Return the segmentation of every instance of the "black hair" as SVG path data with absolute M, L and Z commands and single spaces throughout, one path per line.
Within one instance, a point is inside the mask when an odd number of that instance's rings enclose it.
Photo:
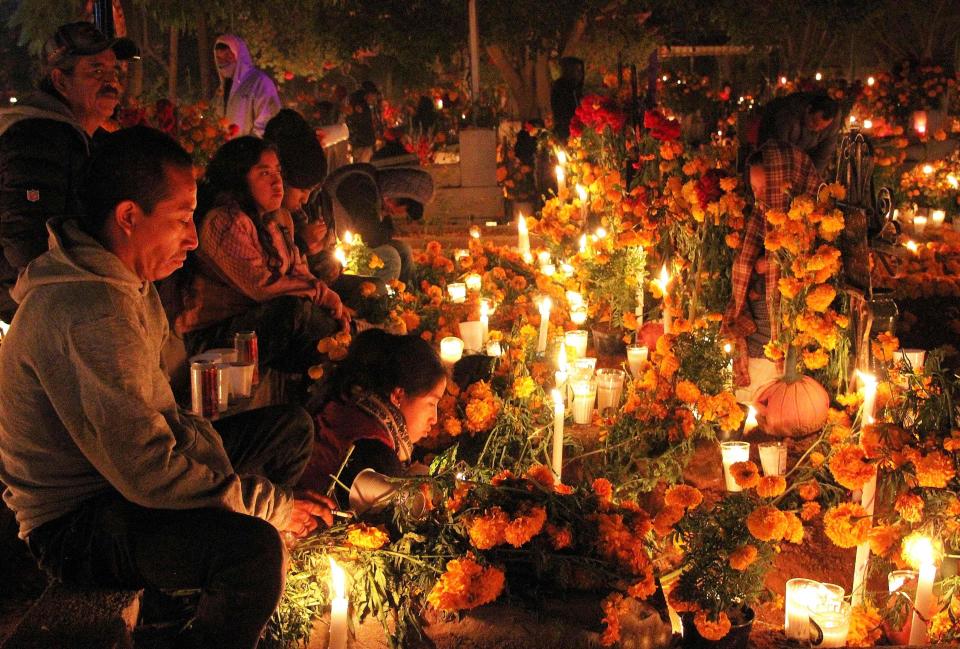
M 264 140 L 274 143 L 281 163 L 284 182 L 287 186 L 302 189 L 312 189 L 323 181 L 327 172 L 326 157 L 322 147 L 317 139 L 315 131 L 297 111 L 286 108 L 281 110 L 267 123 L 264 133 Z
M 278 273 L 281 262 L 278 252 L 260 214 L 259 209 L 251 193 L 247 179 L 247 174 L 259 161 L 262 155 L 268 151 L 276 151 L 275 145 L 254 136 L 241 136 L 227 142 L 216 151 L 207 168 L 204 182 L 201 186 L 198 198 L 198 207 L 195 213 L 195 221 L 199 231 L 206 216 L 213 208 L 225 207 L 233 212 L 246 214 L 255 224 L 259 241 L 267 255 L 267 264 L 273 273 Z
M 815 94 L 811 97 L 809 109 L 811 113 L 821 113 L 825 119 L 832 119 L 836 117 L 840 109 L 839 103 L 825 94 Z
M 79 219 L 84 231 L 98 239 L 102 235 L 106 222 L 118 204 L 127 200 L 135 202 L 145 213 L 150 214 L 158 203 L 168 197 L 169 189 L 166 172 L 167 168 L 192 169 L 192 160 L 183 148 L 169 136 L 158 130 L 143 126 L 134 126 L 105 136 L 95 149 L 86 166 L 79 193 L 83 209 Z
M 419 220 L 423 217 L 424 207 L 422 203 L 410 198 L 396 198 L 392 200 L 398 205 L 406 207 L 407 212 L 406 216 L 412 220 Z
M 346 400 L 356 388 L 379 395 L 382 399 L 388 399 L 395 388 L 402 388 L 407 395 L 413 397 L 421 396 L 429 392 L 448 374 L 437 353 L 431 345 L 417 335 L 396 335 L 387 333 L 379 329 L 369 329 L 357 335 L 349 346 L 347 356 L 336 366 L 327 379 L 324 392 L 328 399 Z

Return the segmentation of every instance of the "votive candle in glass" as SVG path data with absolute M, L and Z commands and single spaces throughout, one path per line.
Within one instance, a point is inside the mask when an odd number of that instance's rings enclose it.
M 928 221 L 927 217 L 922 215 L 917 215 L 913 217 L 913 227 L 915 235 L 922 235 L 924 232 L 927 225 Z
M 738 492 L 742 490 L 731 473 L 730 468 L 733 464 L 740 462 L 744 462 L 749 460 L 750 442 L 726 441 L 728 442 L 720 442 L 723 469 L 726 487 L 727 491 Z
M 930 212 L 930 222 L 934 228 L 941 228 L 945 220 L 945 211 L 941 209 L 937 209 Z
M 572 380 L 571 385 L 573 396 L 573 419 L 575 424 L 590 424 L 592 420 L 593 411 L 597 393 L 597 385 L 595 381 L 591 380 Z
M 574 360 L 586 356 L 586 352 L 588 343 L 588 332 L 585 330 L 573 330 L 565 333 L 564 338 L 567 352 L 568 360 Z
M 588 309 L 586 304 L 582 303 L 576 306 L 571 306 L 570 311 L 570 317 L 571 321 L 574 325 L 581 326 L 586 322 L 588 315 Z
M 466 294 L 467 288 L 465 283 L 461 283 L 452 283 L 447 286 L 449 296 L 452 303 L 464 303 L 466 299 Z
M 481 321 L 464 321 L 459 324 L 459 329 L 464 349 L 470 352 L 478 352 L 483 348 L 484 326 Z
M 785 443 L 781 441 L 769 441 L 760 443 L 758 446 L 759 455 L 763 472 L 765 476 L 777 476 L 784 475 L 786 471 L 788 449 Z
M 482 276 L 476 273 L 471 273 L 466 276 L 464 281 L 466 288 L 466 290 L 480 292 L 482 285 Z
M 616 369 L 603 368 L 596 371 L 597 391 L 597 406 L 601 416 L 611 416 L 615 413 L 619 406 L 623 391 L 623 387 L 626 376 L 624 370 Z
M 648 347 L 642 346 L 634 345 L 627 347 L 627 360 L 631 373 L 635 379 L 639 378 L 639 374 L 643 365 L 647 360 L 649 353 Z
M 444 337 L 440 343 L 440 355 L 442 362 L 448 365 L 452 365 L 459 361 L 462 357 L 464 346 L 464 341 L 456 337 Z
M 816 609 L 811 611 L 809 621 L 809 640 L 812 647 L 830 648 L 845 647 L 849 631 L 851 616 L 851 605 L 847 602 L 843 602 L 838 610 L 824 609 Z

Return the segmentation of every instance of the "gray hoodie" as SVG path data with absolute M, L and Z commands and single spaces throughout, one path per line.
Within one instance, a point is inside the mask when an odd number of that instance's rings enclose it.
M 217 68 L 220 79 L 220 86 L 214 99 L 217 114 L 225 118 L 238 127 L 237 135 L 254 135 L 262 138 L 267 122 L 283 108 L 276 86 L 271 78 L 264 72 L 255 67 L 247 46 L 241 38 L 231 34 L 224 34 L 217 38 L 215 44 L 225 44 L 230 48 L 237 60 L 232 77 L 232 81 L 226 103 L 224 108 L 224 94 L 226 82 L 222 72 Z
M 8 486 L 3 497 L 17 517 L 23 539 L 36 527 L 71 512 L 88 499 L 113 490 L 140 506 L 162 509 L 220 508 L 260 517 L 282 528 L 293 505 L 289 494 L 260 476 L 235 474 L 218 434 L 207 421 L 179 412 L 159 359 L 168 331 L 167 321 L 154 285 L 142 281 L 114 255 L 70 221 L 53 220 L 49 223 L 50 250 L 29 265 L 12 291 L 20 307 L 0 348 L 0 479 Z

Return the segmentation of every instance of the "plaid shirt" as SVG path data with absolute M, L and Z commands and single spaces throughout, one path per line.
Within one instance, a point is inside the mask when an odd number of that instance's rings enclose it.
M 801 150 L 786 144 L 769 142 L 760 148 L 765 176 L 765 188 L 760 196 L 756 196 L 755 206 L 747 221 L 740 251 L 732 267 L 732 293 L 730 305 L 725 316 L 725 327 L 735 336 L 738 356 L 734 366 L 738 385 L 749 385 L 747 369 L 748 353 L 745 338 L 757 328 L 749 312 L 745 307 L 751 278 L 758 260 L 764 255 L 766 225 L 765 212 L 772 209 L 788 211 L 793 198 L 802 194 L 816 195 L 821 179 L 809 156 Z M 769 259 L 765 277 L 765 296 L 772 340 L 779 336 L 779 266 Z

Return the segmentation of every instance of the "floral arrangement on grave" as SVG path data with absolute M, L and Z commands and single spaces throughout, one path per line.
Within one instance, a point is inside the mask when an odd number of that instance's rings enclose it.
M 838 277 L 841 267 L 841 252 L 834 244 L 844 227 L 844 217 L 832 202 L 845 194 L 840 185 L 831 185 L 822 191 L 819 202 L 802 195 L 793 200 L 789 211 L 770 210 L 766 213 L 767 225 L 765 243 L 768 259 L 779 267 L 779 316 L 771 319 L 771 340 L 765 349 L 767 357 L 783 366 L 783 377 L 762 388 L 755 400 L 764 429 L 767 433 L 783 436 L 806 435 L 821 429 L 825 423 L 830 399 L 822 385 L 803 371 L 814 371 L 827 367 L 833 355 L 835 365 L 842 365 L 840 357 L 846 355 L 845 346 L 840 344 L 849 320 L 833 308 L 837 295 Z
M 726 637 L 734 626 L 748 628 L 753 618 L 751 607 L 766 595 L 764 580 L 781 543 L 803 543 L 804 533 L 802 522 L 795 513 L 780 507 L 787 485 L 784 476 L 760 476 L 758 467 L 751 460 L 732 465 L 731 470 L 742 491 L 726 494 L 712 506 L 704 505 L 702 493 L 688 485 L 674 485 L 665 492 L 665 506 L 658 516 L 668 516 L 676 521 L 669 541 L 682 548 L 683 553 L 677 568 L 679 574 L 668 595 L 669 603 L 681 616 L 684 626 L 684 636 L 697 635 L 706 641 L 716 641 Z
M 902 207 L 916 204 L 921 207 L 942 209 L 956 216 L 960 210 L 960 152 L 955 151 L 946 159 L 925 162 L 917 165 L 902 174 L 899 181 L 899 197 Z
M 338 240 L 335 254 L 346 272 L 356 275 L 371 275 L 384 267 L 383 261 L 364 242 L 360 235 L 345 231 L 343 240 Z
M 508 144 L 502 143 L 497 147 L 497 181 L 502 189 L 504 198 L 508 200 L 519 202 L 530 202 L 536 198 L 536 186 L 533 166 L 521 161 L 517 156 L 513 147 Z

